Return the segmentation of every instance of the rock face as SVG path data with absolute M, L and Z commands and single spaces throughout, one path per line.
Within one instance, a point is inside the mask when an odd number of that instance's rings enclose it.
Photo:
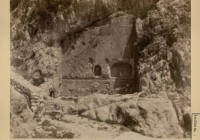
M 181 0 L 175 1 L 164 1 L 160 0 L 157 4 L 156 10 L 150 10 L 146 18 L 144 19 L 137 19 L 138 44 L 138 50 L 140 54 L 138 65 L 139 65 L 140 85 L 142 91 L 147 90 L 153 91 L 158 90 L 165 90 L 172 91 L 177 89 L 180 91 L 186 91 L 190 92 L 190 70 L 189 66 L 191 65 L 190 60 L 191 60 L 190 55 L 191 50 L 190 45 L 190 9 L 190 1 L 185 1 Z
M 150 0 L 147 2 L 144 0 L 139 1 L 137 0 L 124 0 L 126 1 L 118 0 L 120 1 L 112 0 L 106 0 L 108 1 L 99 0 L 95 1 L 91 0 L 82 1 L 72 0 L 63 1 L 65 0 L 53 0 L 50 2 L 46 0 L 40 1 L 36 0 L 29 2 L 25 2 L 20 0 L 16 1 L 12 0 L 11 3 L 11 9 L 16 16 L 21 18 L 22 21 L 30 23 L 29 27 L 28 25 L 29 32 L 32 36 L 36 35 L 41 28 L 44 32 L 45 29 L 52 28 L 52 26 L 55 26 L 55 31 L 64 31 L 71 32 L 75 30 L 89 26 L 95 22 L 104 18 L 111 14 L 112 14 L 118 11 L 124 11 L 129 10 L 136 15 L 143 14 L 147 10 L 151 8 L 158 0 Z M 26 14 L 21 13 L 23 10 Z M 87 9 L 86 11 L 82 8 Z M 57 26 L 53 25 L 55 23 Z
M 92 93 L 92 89 L 95 91 L 94 83 L 98 83 L 98 87 L 96 87 L 101 93 L 112 92 L 112 90 L 118 88 L 123 87 L 127 84 L 134 86 L 133 82 L 134 74 L 134 58 L 131 54 L 132 45 L 129 43 L 130 37 L 132 33 L 133 24 L 135 20 L 133 15 L 127 14 L 120 12 L 112 15 L 106 19 L 103 24 L 101 23 L 95 23 L 98 25 L 93 27 L 87 28 L 83 31 L 79 33 L 69 36 L 67 40 L 63 43 L 63 60 L 61 66 L 62 71 L 61 71 L 63 79 L 62 81 L 63 85 L 63 94 L 78 95 L 78 96 Z M 87 88 L 84 91 L 84 87 Z M 79 91 L 80 88 L 83 91 Z M 113 77 L 113 79 L 110 78 Z M 104 90 L 107 89 L 107 91 Z
M 114 59 L 119 60 L 123 57 L 122 62 L 119 63 L 125 63 L 126 67 L 133 67 L 131 68 L 127 68 L 128 74 L 125 74 L 129 79 L 113 81 L 109 81 L 108 85 L 99 83 L 104 89 L 106 85 L 109 93 L 114 88 L 122 88 L 122 91 L 126 85 L 131 85 L 130 91 L 134 90 L 133 78 L 134 78 L 134 59 L 128 51 L 132 49 L 129 39 L 130 34 L 132 34 L 132 29 L 134 25 L 135 16 L 141 16 L 149 9 L 155 5 L 156 0 L 151 0 L 147 2 L 134 0 L 135 1 L 117 1 L 113 0 L 109 1 L 104 1 L 100 0 L 96 1 L 61 1 L 52 0 L 51 2 L 45 0 L 41 1 L 36 0 L 29 2 L 19 1 L 11 1 L 11 14 L 12 12 L 11 22 L 12 26 L 11 37 L 12 42 L 11 47 L 13 60 L 20 60 L 22 63 L 15 64 L 13 61 L 12 65 L 17 65 L 17 69 L 22 74 L 24 78 L 28 79 L 33 72 L 38 68 L 47 80 L 51 79 L 55 80 L 63 77 L 66 78 L 89 78 L 94 77 L 94 70 L 99 69 L 99 73 L 104 79 L 112 75 L 112 70 L 109 74 L 111 68 L 109 68 Z M 67 95 L 72 94 L 76 94 L 80 95 L 91 92 L 91 90 L 79 91 L 75 89 L 67 89 L 71 86 L 65 86 L 72 83 L 68 80 L 61 81 L 65 87 L 62 92 Z M 118 69 L 114 75 L 119 75 L 120 71 Z M 90 82 L 84 81 L 89 84 L 86 86 L 90 87 Z M 89 10 L 82 11 L 82 7 Z M 114 49 L 116 53 L 111 53 Z M 119 11 L 124 14 L 118 14 Z M 82 81 L 78 84 L 81 85 Z M 121 11 L 127 11 L 124 13 Z
M 59 99 L 50 100 L 48 104 L 47 102 L 44 107 L 46 111 L 43 113 L 49 115 L 53 118 L 59 120 L 65 120 L 65 116 L 72 115 L 76 115 L 93 120 L 103 122 L 110 124 L 120 124 L 126 127 L 135 132 L 137 132 L 147 136 L 167 138 L 172 137 L 180 138 L 183 137 L 189 137 L 190 133 L 191 121 L 189 105 L 190 107 L 190 98 L 181 96 L 176 93 L 162 92 L 151 94 L 144 92 L 140 92 L 142 93 L 122 95 L 120 94 L 111 95 L 105 94 L 101 94 L 97 93 L 92 95 L 77 97 L 70 97 L 66 98 L 65 96 Z
M 131 54 L 128 50 L 132 49 L 128 43 L 129 38 L 132 31 L 134 20 L 134 16 L 122 13 L 118 13 L 113 15 L 106 19 L 104 25 L 99 26 L 91 28 L 87 28 L 82 33 L 81 32 L 79 38 L 77 34 L 75 34 L 77 37 L 74 42 L 66 40 L 66 44 L 64 44 L 66 49 L 63 53 L 65 53 L 63 57 L 63 76 L 66 78 L 93 78 L 94 76 L 92 67 L 95 67 L 95 65 L 100 65 L 102 73 L 105 77 L 112 76 L 108 72 L 107 67 L 109 66 L 108 63 L 115 59 L 121 59 L 126 58 L 131 60 Z M 73 36 L 69 38 L 72 39 Z
M 183 137 L 183 131 L 181 127 L 177 118 L 176 113 L 171 102 L 167 97 L 166 93 L 160 93 L 160 94 L 153 96 L 152 95 L 144 97 L 139 97 L 136 95 L 128 95 L 124 97 L 118 95 L 119 97 L 115 96 L 111 96 L 109 101 L 105 96 L 103 100 L 101 95 L 96 95 L 92 97 L 87 97 L 87 106 L 85 103 L 84 105 L 80 104 L 79 107 L 80 111 L 86 110 L 85 112 L 81 113 L 81 115 L 92 119 L 110 123 L 119 123 L 124 125 L 136 132 L 142 133 L 142 134 L 154 137 Z M 97 97 L 100 96 L 100 98 Z
M 11 91 L 12 95 L 11 104 L 12 133 L 17 137 L 52 138 L 52 137 L 63 138 L 78 138 L 80 134 L 84 135 L 83 132 L 79 133 L 78 130 L 69 131 L 66 122 L 71 127 L 75 124 L 83 130 L 96 122 L 99 126 L 106 122 L 106 126 L 116 125 L 124 126 L 130 130 L 147 136 L 156 137 L 190 137 L 191 130 L 190 101 L 190 88 L 191 84 L 190 80 L 190 50 L 190 0 L 87 0 L 34 0 L 30 1 L 18 0 L 11 0 L 11 65 L 15 68 L 11 73 Z M 25 125 L 33 117 L 33 121 L 30 123 L 30 127 Z M 54 96 L 49 93 L 50 89 L 58 95 Z M 79 122 L 69 122 L 74 119 Z M 80 121 L 82 119 L 88 120 L 84 122 Z M 93 132 L 93 128 L 88 129 Z M 35 74 L 39 71 L 39 75 Z M 16 125 L 22 123 L 22 125 Z
M 35 128 L 36 124 L 36 123 L 34 119 L 34 113 L 30 110 L 29 106 L 29 102 L 27 98 L 22 94 L 15 90 L 16 89 L 12 86 L 11 85 L 10 100 L 11 101 L 10 108 L 10 131 L 12 138 L 13 136 L 16 138 L 20 138 L 24 137 L 25 138 L 30 137 L 33 129 Z
M 32 85 L 21 76 L 18 74 L 12 71 L 11 72 L 11 85 L 13 88 L 15 90 L 21 94 L 26 96 L 28 100 L 28 105 L 34 113 L 37 110 L 44 101 L 43 100 L 43 96 L 41 94 L 41 89 Z

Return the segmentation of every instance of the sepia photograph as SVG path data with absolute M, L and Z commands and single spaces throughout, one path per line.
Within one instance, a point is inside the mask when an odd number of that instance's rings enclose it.
M 156 140 L 157 139 L 182 139 L 187 140 L 191 139 L 192 125 L 191 98 L 191 0 L 10 0 L 10 96 L 10 133 L 10 138 L 30 138 L 34 139 L 38 138 L 81 139 L 115 139 L 122 140 L 126 138 L 137 140 L 142 139 Z

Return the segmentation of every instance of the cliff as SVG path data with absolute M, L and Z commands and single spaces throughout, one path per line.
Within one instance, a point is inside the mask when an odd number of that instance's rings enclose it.
M 10 0 L 11 24 L 11 66 L 13 66 L 11 78 L 12 91 L 11 89 L 12 98 L 11 103 L 12 105 L 13 123 L 16 118 L 21 122 L 26 122 L 27 119 L 23 120 L 19 116 L 26 117 L 29 115 L 34 119 L 30 126 L 31 132 L 25 132 L 26 126 L 22 125 L 17 127 L 13 124 L 11 131 L 15 137 L 24 137 L 45 138 L 49 137 L 66 138 L 81 138 L 87 136 L 81 130 L 85 130 L 89 124 L 90 126 L 87 132 L 88 136 L 95 137 L 91 132 L 95 132 L 97 136 L 103 136 L 104 133 L 110 139 L 119 132 L 122 134 L 126 131 L 133 131 L 146 136 L 157 137 L 175 137 L 177 138 L 190 137 L 191 128 L 190 105 L 190 86 L 191 88 L 190 68 L 191 62 L 190 31 L 190 0 L 78 0 L 33 0 L 29 1 L 21 0 Z M 39 104 L 37 109 L 33 109 L 30 105 L 35 104 L 29 100 L 25 100 L 23 94 L 28 95 L 31 99 L 32 88 L 41 90 L 36 94 L 40 94 L 42 101 L 42 108 Z M 15 97 L 21 99 L 23 104 L 21 109 L 13 107 L 18 105 L 21 106 L 20 101 L 15 102 Z M 49 93 L 52 86 L 54 89 L 52 94 L 58 94 L 58 98 L 53 98 Z M 94 71 L 97 65 L 97 72 Z M 126 73 L 119 73 L 124 70 Z M 95 122 L 97 126 L 92 126 Z M 125 70 L 119 67 L 125 67 Z M 14 110 L 20 110 L 18 113 Z M 37 125 L 37 129 L 33 128 Z M 75 129 L 80 128 L 80 131 Z

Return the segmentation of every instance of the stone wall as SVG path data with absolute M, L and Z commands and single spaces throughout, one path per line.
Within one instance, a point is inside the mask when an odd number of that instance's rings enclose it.
M 84 96 L 96 93 L 109 94 L 117 93 L 121 93 L 125 94 L 134 91 L 134 89 L 128 85 L 133 85 L 133 79 L 119 79 L 113 78 L 111 79 L 63 79 L 63 86 L 62 95 L 65 96 Z
M 64 94 L 74 94 L 81 95 L 81 91 L 83 95 L 90 94 L 93 90 L 91 86 L 94 82 L 99 84 L 98 90 L 103 93 L 115 91 L 116 87 L 125 88 L 124 86 L 129 86 L 127 85 L 133 84 L 133 80 L 135 72 L 134 58 L 132 44 L 130 44 L 130 40 L 131 34 L 133 34 L 134 23 L 135 19 L 133 15 L 126 14 L 122 12 L 120 12 L 110 16 L 102 22 L 97 23 L 94 27 L 87 28 L 80 32 L 68 35 L 68 37 L 63 42 L 63 47 L 62 51 L 63 55 L 62 61 L 60 69 L 62 74 L 63 84 L 63 92 L 70 91 Z M 123 69 L 125 70 L 121 70 L 125 74 L 121 74 L 121 76 L 125 75 L 127 77 L 123 77 L 123 79 L 117 77 L 113 78 L 111 74 L 112 70 L 112 66 L 117 63 L 122 64 L 130 66 L 130 70 Z M 100 74 L 95 75 L 95 68 L 99 66 Z M 116 70 L 115 69 L 115 73 L 120 73 L 120 70 Z M 133 40 L 136 38 L 131 38 Z
M 96 65 L 101 65 L 102 69 L 104 75 L 108 75 L 107 69 L 108 63 L 114 60 L 114 59 L 118 59 L 131 58 L 131 55 L 129 49 L 131 49 L 128 43 L 129 38 L 133 27 L 133 15 L 112 15 L 115 16 L 120 16 L 113 18 L 112 16 L 107 19 L 108 20 L 105 25 L 99 26 L 92 28 L 85 29 L 82 33 L 74 33 L 74 35 L 69 35 L 66 39 L 64 43 L 63 54 L 63 63 L 61 64 L 63 76 L 70 78 L 78 77 L 81 78 L 89 78 L 93 77 L 92 67 Z

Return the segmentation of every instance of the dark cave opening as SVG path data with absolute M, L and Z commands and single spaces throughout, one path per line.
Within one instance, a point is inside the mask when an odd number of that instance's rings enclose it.
M 121 62 L 120 63 L 116 63 L 112 65 L 111 70 L 111 76 L 114 77 L 131 77 L 132 73 L 132 66 L 130 64 Z
M 94 68 L 94 75 L 97 76 L 101 76 L 102 74 L 102 69 L 100 65 L 96 65 Z

